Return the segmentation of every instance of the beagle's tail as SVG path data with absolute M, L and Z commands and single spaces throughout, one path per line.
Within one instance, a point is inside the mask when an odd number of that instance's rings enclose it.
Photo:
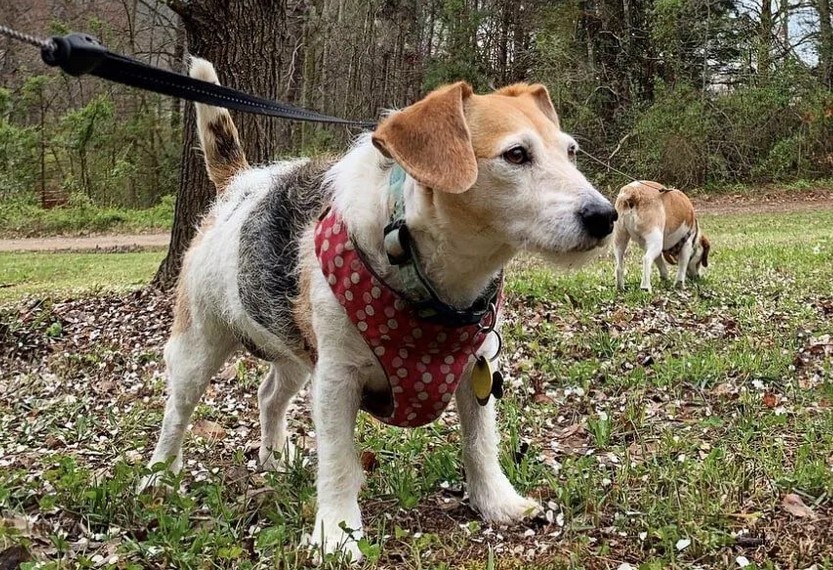
M 227 109 L 196 103 L 196 112 L 199 138 L 209 177 L 215 185 L 218 193 L 222 193 L 236 174 L 249 166 L 239 139 L 238 132 Z M 190 60 L 190 76 L 208 82 L 220 84 L 214 67 L 209 61 L 193 56 Z

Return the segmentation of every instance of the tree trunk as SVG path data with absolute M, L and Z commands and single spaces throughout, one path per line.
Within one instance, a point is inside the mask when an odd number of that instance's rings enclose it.
M 286 100 L 286 82 L 281 81 L 281 72 L 286 70 L 296 42 L 287 22 L 287 3 L 295 0 L 234 0 L 201 0 L 182 3 L 172 1 L 170 5 L 181 16 L 189 53 L 206 59 L 213 63 L 222 84 L 271 99 Z M 180 187 L 177 194 L 171 240 L 167 256 L 160 265 L 151 285 L 170 289 L 176 282 L 184 254 L 194 235 L 200 220 L 214 199 L 215 190 L 206 173 L 197 138 L 194 103 L 186 103 L 184 111 L 183 148 L 180 165 Z M 250 164 L 262 163 L 274 158 L 291 140 L 291 124 L 258 115 L 232 113 Z
M 771 0 L 762 0 L 758 44 L 758 75 L 764 78 L 768 77 L 771 65 L 771 51 L 773 28 L 773 21 L 772 4 Z
M 833 86 L 833 28 L 831 25 L 831 17 L 829 0 L 816 0 L 815 5 L 820 21 L 818 50 L 822 80 L 829 90 Z

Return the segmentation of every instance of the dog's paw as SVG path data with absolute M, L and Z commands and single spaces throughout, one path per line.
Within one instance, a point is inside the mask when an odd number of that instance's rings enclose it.
M 295 458 L 296 448 L 288 438 L 280 451 L 265 447 L 262 443 L 259 450 L 259 460 L 258 464 L 261 471 L 280 471 L 287 467 Z
M 675 284 L 675 288 L 679 290 L 685 290 L 686 288 L 686 286 L 685 282 L 681 281 L 677 281 Z
M 358 546 L 358 541 L 364 536 L 360 519 L 349 522 L 343 517 L 336 517 L 323 520 L 320 514 L 316 517 L 316 521 L 312 536 L 305 536 L 305 543 L 314 550 L 313 559 L 316 564 L 320 564 L 327 556 L 335 554 L 341 557 L 343 562 L 349 562 L 354 564 L 360 562 L 363 556 Z M 340 519 L 338 523 L 333 522 L 336 518 Z
M 522 496 L 507 482 L 503 489 L 497 489 L 490 492 L 473 494 L 470 498 L 470 502 L 473 508 L 478 511 L 486 522 L 501 524 L 507 524 L 520 521 L 524 519 L 534 517 L 542 511 L 541 506 L 534 500 Z

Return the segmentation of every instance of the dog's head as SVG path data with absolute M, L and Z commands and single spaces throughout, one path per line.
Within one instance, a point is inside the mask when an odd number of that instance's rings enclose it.
M 385 119 L 373 134 L 373 143 L 385 156 L 395 159 L 420 185 L 442 217 L 477 234 L 495 240 L 494 245 L 529 250 L 561 263 L 572 264 L 589 259 L 592 251 L 606 243 L 616 217 L 615 209 L 587 180 L 576 167 L 576 141 L 560 129 L 559 119 L 544 85 L 517 84 L 486 95 L 475 95 L 468 84 L 461 82 L 436 90 L 420 101 Z
M 689 278 L 695 279 L 702 276 L 702 268 L 708 268 L 709 263 L 708 259 L 710 250 L 710 242 L 704 234 L 701 234 L 699 239 L 694 245 L 694 249 L 687 268 L 687 274 Z

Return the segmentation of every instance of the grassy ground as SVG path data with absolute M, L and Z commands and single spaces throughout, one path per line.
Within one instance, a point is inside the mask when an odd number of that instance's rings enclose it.
M 712 269 L 707 279 L 683 292 L 658 285 L 651 296 L 638 290 L 637 253 L 631 252 L 627 292 L 615 292 L 610 258 L 571 275 L 556 275 L 533 263 L 518 264 L 510 276 L 504 369 L 512 385 L 499 405 L 503 463 L 513 483 L 546 506 L 543 517 L 515 528 L 489 528 L 468 509 L 459 456 L 459 432 L 453 410 L 431 427 L 411 431 L 388 428 L 362 416 L 357 439 L 367 477 L 361 500 L 367 531 L 366 568 L 621 568 L 833 568 L 833 413 L 833 234 L 833 211 L 764 215 L 704 216 L 702 222 L 713 242 Z M 297 545 L 314 518 L 314 440 L 306 395 L 292 408 L 290 424 L 302 451 L 285 474 L 254 472 L 258 434 L 255 393 L 264 365 L 243 357 L 219 374 L 195 415 L 193 434 L 187 438 L 181 491 L 164 498 L 131 492 L 158 433 L 164 387 L 158 358 L 169 320 L 169 300 L 148 292 L 71 301 L 20 301 L 0 318 L 0 471 L 0 550 L 17 544 L 46 567 L 201 568 L 297 568 L 307 563 Z M 151 274 L 154 266 L 139 254 L 99 255 L 118 267 L 137 264 L 113 283 L 119 287 Z M 77 265 L 85 256 L 76 256 L 57 265 Z
M 0 238 L 36 237 L 58 235 L 87 235 L 93 233 L 129 233 L 163 231 L 168 231 L 172 226 L 174 201 L 172 197 L 165 197 L 159 204 L 151 208 L 143 209 L 110 208 L 94 206 L 88 203 L 73 203 L 50 209 L 44 209 L 33 203 L 21 200 L 10 200 L 0 201 Z
M 25 295 L 45 295 L 60 290 L 65 296 L 74 292 L 88 293 L 99 290 L 122 290 L 144 284 L 148 281 L 164 256 L 164 251 L 143 251 L 141 252 L 104 254 L 96 253 L 0 253 L 0 303 L 11 301 Z

